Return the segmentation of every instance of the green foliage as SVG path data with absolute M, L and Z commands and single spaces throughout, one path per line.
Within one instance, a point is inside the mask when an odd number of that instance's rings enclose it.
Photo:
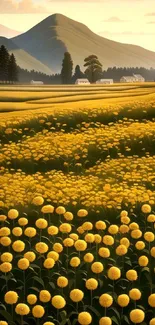
M 65 52 L 64 54 L 64 58 L 62 64 L 61 77 L 63 85 L 64 84 L 70 84 L 71 82 L 72 74 L 73 66 L 73 62 L 71 56 L 69 52 Z
M 85 61 L 84 67 L 86 67 L 85 73 L 87 76 L 90 82 L 93 83 L 102 75 L 102 65 L 99 61 L 97 56 L 95 55 L 91 55 L 86 58 L 85 57 L 84 63 Z

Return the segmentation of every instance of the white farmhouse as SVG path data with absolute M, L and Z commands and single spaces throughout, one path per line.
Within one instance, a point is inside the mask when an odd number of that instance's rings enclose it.
M 45 84 L 41 81 L 37 81 L 31 80 L 30 84 L 31 83 L 33 85 L 42 85 Z
M 75 84 L 81 85 L 85 85 L 90 84 L 89 80 L 85 78 L 80 78 L 76 80 Z
M 113 84 L 113 79 L 100 79 L 96 81 L 96 84 Z
M 132 83 L 137 81 L 135 77 L 133 76 L 123 76 L 120 80 L 121 83 Z
M 143 77 L 139 74 L 133 74 L 133 75 L 136 79 L 137 82 L 145 82 L 145 78 Z

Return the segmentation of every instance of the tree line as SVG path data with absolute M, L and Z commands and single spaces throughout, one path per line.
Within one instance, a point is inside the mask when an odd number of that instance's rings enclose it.
M 18 69 L 15 57 L 13 53 L 10 55 L 8 51 L 4 45 L 3 44 L 0 48 L 0 81 L 3 83 L 13 83 L 18 81 Z

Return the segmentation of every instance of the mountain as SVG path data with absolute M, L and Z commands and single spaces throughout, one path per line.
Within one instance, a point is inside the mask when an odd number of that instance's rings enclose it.
M 146 68 L 155 67 L 155 52 L 147 50 L 139 46 L 124 44 L 107 39 L 92 32 L 89 28 L 82 24 L 66 17 L 66 16 L 59 14 L 54 14 L 45 19 L 25 33 L 13 38 L 13 40 L 18 46 L 26 51 L 46 65 L 51 69 L 56 72 L 60 71 L 63 57 L 65 51 L 69 51 L 71 54 L 75 65 L 80 64 L 83 69 L 84 58 L 91 54 L 96 54 L 103 65 L 104 69 L 115 66 L 120 67 L 138 67 L 142 66 Z
M 11 29 L 1 24 L 0 25 L 0 34 L 1 36 L 9 38 L 14 37 L 20 34 L 21 34 L 21 32 Z
M 34 69 L 35 71 L 39 71 L 47 74 L 51 74 L 52 72 L 49 67 L 45 66 L 44 64 L 28 53 L 23 49 L 19 48 L 11 39 L 8 39 L 4 37 L 0 37 L 0 46 L 3 45 L 7 48 L 9 52 L 14 54 L 16 58 L 17 63 L 21 68 L 29 70 L 29 71 Z

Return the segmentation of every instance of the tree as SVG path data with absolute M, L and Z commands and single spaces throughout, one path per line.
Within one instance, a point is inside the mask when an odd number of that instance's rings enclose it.
M 71 56 L 69 52 L 65 52 L 64 54 L 64 58 L 62 63 L 61 78 L 63 84 L 70 84 L 71 82 L 72 77 L 73 63 Z
M 8 69 L 9 57 L 9 53 L 5 46 L 3 44 L 0 48 L 0 81 L 5 82 L 9 81 L 8 80 Z
M 18 81 L 18 68 L 14 54 L 11 54 L 10 59 L 9 57 L 8 70 L 8 80 L 13 83 L 14 82 Z
M 93 83 L 102 75 L 102 65 L 99 61 L 97 56 L 95 55 L 91 55 L 86 58 L 85 57 L 84 63 L 85 61 L 84 67 L 87 67 L 85 71 L 85 73 L 87 76 L 90 82 Z
M 76 65 L 74 74 L 72 78 L 72 80 L 74 83 L 77 79 L 85 77 L 84 76 L 84 74 L 81 70 L 79 65 Z

